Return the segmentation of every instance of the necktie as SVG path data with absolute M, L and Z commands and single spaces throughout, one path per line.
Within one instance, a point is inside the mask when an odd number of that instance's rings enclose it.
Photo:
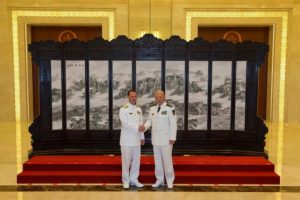
M 157 112 L 157 114 L 160 110 L 160 107 L 159 105 Z

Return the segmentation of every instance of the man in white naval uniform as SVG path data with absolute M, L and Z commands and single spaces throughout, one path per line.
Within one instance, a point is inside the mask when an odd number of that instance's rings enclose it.
M 120 110 L 119 115 L 122 126 L 120 138 L 121 153 L 122 163 L 122 176 L 123 188 L 129 188 L 130 184 L 134 185 L 138 187 L 144 187 L 138 180 L 139 172 L 140 168 L 141 146 L 145 144 L 144 136 L 144 132 L 140 131 L 139 130 L 142 123 L 142 111 L 140 107 L 136 106 L 137 96 L 135 89 L 128 91 L 128 98 L 129 102 L 121 107 Z
M 164 184 L 164 175 L 165 175 L 167 186 L 169 189 L 173 188 L 173 183 L 175 178 L 172 159 L 172 151 L 173 145 L 176 141 L 177 127 L 177 120 L 175 111 L 175 107 L 165 102 L 165 93 L 161 90 L 157 90 L 155 93 L 155 100 L 157 105 L 150 107 L 149 117 L 145 125 L 146 131 L 152 125 L 152 136 L 151 136 L 154 154 L 155 168 L 156 183 L 151 186 L 154 187 L 158 187 Z

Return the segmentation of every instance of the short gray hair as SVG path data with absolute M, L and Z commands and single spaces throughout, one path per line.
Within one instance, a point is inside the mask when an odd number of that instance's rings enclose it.
M 161 94 L 165 95 L 165 93 L 163 90 L 159 89 L 156 89 L 158 90 L 155 90 L 154 95 L 156 95 L 158 93 L 163 93 Z

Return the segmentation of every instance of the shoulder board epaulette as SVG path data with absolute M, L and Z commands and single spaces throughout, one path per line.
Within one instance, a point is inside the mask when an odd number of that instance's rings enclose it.
M 138 105 L 136 105 L 137 108 L 142 108 Z
M 173 105 L 169 103 L 167 103 L 166 106 L 173 108 Z
M 121 107 L 125 109 L 128 108 L 128 104 L 126 104 Z
M 154 102 L 152 102 L 148 105 L 151 107 L 156 106 L 156 103 Z

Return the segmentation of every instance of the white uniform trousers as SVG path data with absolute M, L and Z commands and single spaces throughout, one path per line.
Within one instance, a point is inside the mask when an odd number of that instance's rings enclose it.
M 140 168 L 141 147 L 142 146 L 121 146 L 121 150 L 122 166 L 122 180 L 123 184 L 128 184 L 131 182 L 137 181 L 138 179 Z
M 173 184 L 175 177 L 173 166 L 172 157 L 172 151 L 173 145 L 168 145 L 160 146 L 154 145 L 153 148 L 154 153 L 155 169 L 155 175 L 158 182 L 163 183 L 164 183 L 164 175 L 165 175 L 167 183 L 168 184 Z

